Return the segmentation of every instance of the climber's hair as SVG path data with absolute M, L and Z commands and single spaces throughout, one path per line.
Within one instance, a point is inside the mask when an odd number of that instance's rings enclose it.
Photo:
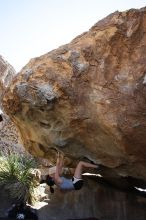
M 46 179 L 46 183 L 49 187 L 50 185 L 50 192 L 53 193 L 54 193 L 54 189 L 55 188 L 51 187 L 55 185 L 55 183 L 53 179 L 50 175 L 47 175 Z

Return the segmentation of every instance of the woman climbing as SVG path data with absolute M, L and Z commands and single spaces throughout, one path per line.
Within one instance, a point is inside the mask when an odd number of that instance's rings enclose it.
M 51 187 L 55 184 L 59 189 L 64 190 L 77 190 L 81 189 L 83 185 L 83 181 L 82 176 L 83 168 L 99 168 L 99 166 L 95 164 L 90 163 L 82 161 L 79 162 L 76 167 L 75 170 L 73 177 L 69 179 L 65 177 L 62 176 L 63 160 L 63 156 L 59 156 L 58 154 L 56 165 L 56 170 L 54 174 L 52 175 L 48 175 L 45 182 L 50 186 L 50 190 L 52 194 L 54 191 L 53 187 Z

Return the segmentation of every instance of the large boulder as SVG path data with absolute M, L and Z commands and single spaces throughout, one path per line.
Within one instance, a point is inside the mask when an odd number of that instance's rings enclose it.
M 96 163 L 99 163 L 109 168 L 108 173 L 111 171 L 122 176 L 132 176 L 138 178 L 146 179 L 146 141 L 145 137 L 146 131 L 146 28 L 146 7 L 139 10 L 133 9 L 123 12 L 116 12 L 108 16 L 94 25 L 88 32 L 84 33 L 76 38 L 70 43 L 39 57 L 30 60 L 30 61 L 14 79 L 10 86 L 6 91 L 3 100 L 3 105 L 5 110 L 19 129 L 21 133 L 22 138 L 25 148 L 32 154 L 40 157 L 47 158 L 55 162 L 56 149 L 66 155 L 68 165 L 73 161 L 86 157 Z
M 39 203 L 34 206 L 38 209 L 38 214 L 39 220 L 49 219 L 50 220 L 80 220 L 93 220 L 97 219 L 101 220 L 139 220 L 144 220 L 146 217 L 146 212 L 145 208 L 146 202 L 145 197 L 135 194 L 118 190 L 113 188 L 107 184 L 102 182 L 101 185 L 98 181 L 96 182 L 89 179 L 85 179 L 85 183 L 83 189 L 78 191 L 62 192 L 56 188 L 54 194 L 49 196 L 49 199 L 44 203 Z
M 90 176 L 90 179 L 85 176 L 84 177 L 85 182 L 82 190 L 76 191 L 61 191 L 55 188 L 55 194 L 49 194 L 49 186 L 40 186 L 43 188 L 45 187 L 45 191 L 48 195 L 48 198 L 43 201 L 34 203 L 33 208 L 37 209 L 37 212 L 39 220 L 85 220 L 97 220 L 95 219 L 104 220 L 146 220 L 146 208 L 145 210 L 146 202 L 145 195 L 140 195 L 136 193 L 123 192 L 122 190 L 116 189 L 111 186 L 102 180 L 98 180 Z M 0 193 L 2 202 L 0 204 L 0 219 L 5 216 L 6 212 L 11 206 L 15 201 L 12 200 L 7 192 L 1 189 Z

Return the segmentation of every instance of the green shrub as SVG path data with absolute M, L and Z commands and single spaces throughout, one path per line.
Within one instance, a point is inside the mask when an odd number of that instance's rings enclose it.
M 17 155 L 15 154 L 10 154 L 12 155 L 2 156 L 0 158 L 0 185 L 4 187 L 4 189 L 8 190 L 10 196 L 16 200 L 19 201 L 27 202 L 31 204 L 35 198 L 34 192 L 37 185 L 37 182 L 33 176 L 30 171 L 32 168 L 36 168 L 37 165 L 34 159 L 24 156 Z

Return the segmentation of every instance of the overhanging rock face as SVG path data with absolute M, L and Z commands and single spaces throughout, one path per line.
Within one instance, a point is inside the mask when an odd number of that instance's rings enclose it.
M 64 153 L 67 158 L 68 163 L 79 159 L 84 156 L 111 169 L 121 176 L 131 176 L 144 179 L 146 180 L 146 105 L 146 8 L 138 10 L 134 9 L 123 12 L 116 12 L 110 15 L 93 26 L 88 32 L 84 33 L 76 38 L 70 43 L 48 53 L 40 57 L 32 59 L 15 78 L 10 86 L 7 90 L 3 99 L 3 105 L 7 113 L 13 120 L 19 129 L 21 133 L 24 144 L 27 150 L 34 155 L 54 160 L 56 153 L 55 149 Z

